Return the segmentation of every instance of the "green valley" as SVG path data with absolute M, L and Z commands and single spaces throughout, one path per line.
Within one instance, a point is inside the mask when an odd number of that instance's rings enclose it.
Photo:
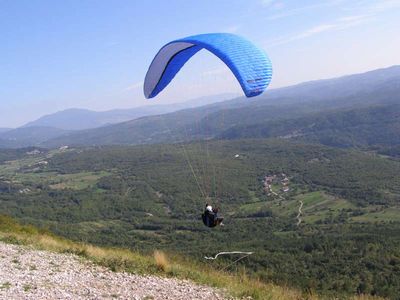
M 111 146 L 44 151 L 34 154 L 19 155 L 0 164 L 1 213 L 13 216 L 22 222 L 36 225 L 77 241 L 89 242 L 105 246 L 127 247 L 145 253 L 150 253 L 155 249 L 176 252 L 201 262 L 203 256 L 216 254 L 221 251 L 255 251 L 254 255 L 232 265 L 229 256 L 212 263 L 212 268 L 226 268 L 232 271 L 245 267 L 247 271 L 263 281 L 299 287 L 306 291 L 316 291 L 329 295 L 347 295 L 362 293 L 393 297 L 400 286 L 398 250 L 400 246 L 400 217 L 397 213 L 400 209 L 400 163 L 377 155 L 350 150 L 341 150 L 319 145 L 300 144 L 279 140 L 259 140 L 246 139 L 230 141 L 207 141 L 173 145 Z M 202 224 L 200 217 L 206 197 L 216 206 L 220 206 L 227 226 L 210 230 Z M 265 176 L 283 173 L 287 176 L 289 191 L 283 191 L 282 176 L 271 184 L 272 193 L 268 194 L 264 189 Z M 297 226 L 300 203 L 303 203 L 300 216 L 301 222 Z

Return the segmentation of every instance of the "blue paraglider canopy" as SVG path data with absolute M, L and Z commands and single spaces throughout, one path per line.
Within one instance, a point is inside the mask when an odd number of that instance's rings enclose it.
M 146 74 L 144 85 L 144 93 L 146 98 L 152 98 L 158 95 L 170 82 L 188 60 L 195 54 L 202 49 L 206 49 L 221 59 L 230 69 L 237 79 L 241 86 L 243 91 L 247 97 L 251 97 L 259 95 L 264 92 L 271 80 L 272 72 L 272 68 L 271 63 L 265 52 L 247 40 L 234 34 L 224 33 L 213 33 L 209 34 L 202 34 L 179 39 L 168 43 L 162 47 L 154 58 Z

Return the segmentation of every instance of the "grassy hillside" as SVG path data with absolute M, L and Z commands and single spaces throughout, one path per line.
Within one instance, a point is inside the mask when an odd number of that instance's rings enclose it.
M 361 152 L 339 150 L 317 145 L 295 144 L 278 140 L 237 140 L 194 143 L 183 145 L 162 145 L 127 147 L 118 146 L 68 150 L 64 152 L 54 151 L 4 162 L 0 166 L 1 200 L 1 212 L 13 216 L 26 223 L 35 224 L 72 239 L 107 246 L 120 246 L 151 254 L 154 248 L 184 255 L 201 262 L 203 256 L 229 250 L 254 251 L 254 255 L 227 269 L 244 266 L 262 281 L 292 286 L 306 291 L 315 290 L 326 295 L 351 295 L 362 293 L 393 297 L 400 286 L 400 278 L 398 274 L 400 241 L 397 233 L 400 229 L 399 206 L 400 183 L 400 162 Z M 214 205 L 219 205 L 226 219 L 226 226 L 212 231 L 202 225 L 200 217 L 205 201 L 203 192 Z M 283 175 L 288 177 L 290 190 L 283 193 L 281 178 L 272 183 L 273 194 L 265 191 L 263 180 L 268 175 Z M 232 262 L 232 258 L 223 258 L 215 263 L 220 267 L 226 267 Z M 296 226 L 300 200 L 303 204 L 300 226 Z

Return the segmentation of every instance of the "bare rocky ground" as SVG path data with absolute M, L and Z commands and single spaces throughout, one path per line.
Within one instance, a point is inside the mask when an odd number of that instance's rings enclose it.
M 225 299 L 221 292 L 209 287 L 197 285 L 189 281 L 151 276 L 141 276 L 133 274 L 113 272 L 106 268 L 95 265 L 74 255 L 60 254 L 36 250 L 21 246 L 5 244 L 0 242 L 0 299 L 106 299 L 139 299 L 143 300 L 158 299 Z

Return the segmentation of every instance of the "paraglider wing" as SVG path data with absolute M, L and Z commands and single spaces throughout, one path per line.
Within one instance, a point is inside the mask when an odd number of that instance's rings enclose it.
M 234 34 L 224 33 L 211 33 L 192 36 L 172 41 L 161 48 L 153 60 L 146 74 L 144 85 L 144 93 L 146 98 L 152 98 L 158 95 L 170 82 L 188 60 L 200 50 L 205 49 L 209 51 L 221 59 L 229 68 L 235 76 L 240 84 L 244 93 L 248 97 L 256 96 L 264 92 L 270 82 L 272 74 L 272 67 L 269 59 L 263 50 L 260 49 L 247 40 Z

